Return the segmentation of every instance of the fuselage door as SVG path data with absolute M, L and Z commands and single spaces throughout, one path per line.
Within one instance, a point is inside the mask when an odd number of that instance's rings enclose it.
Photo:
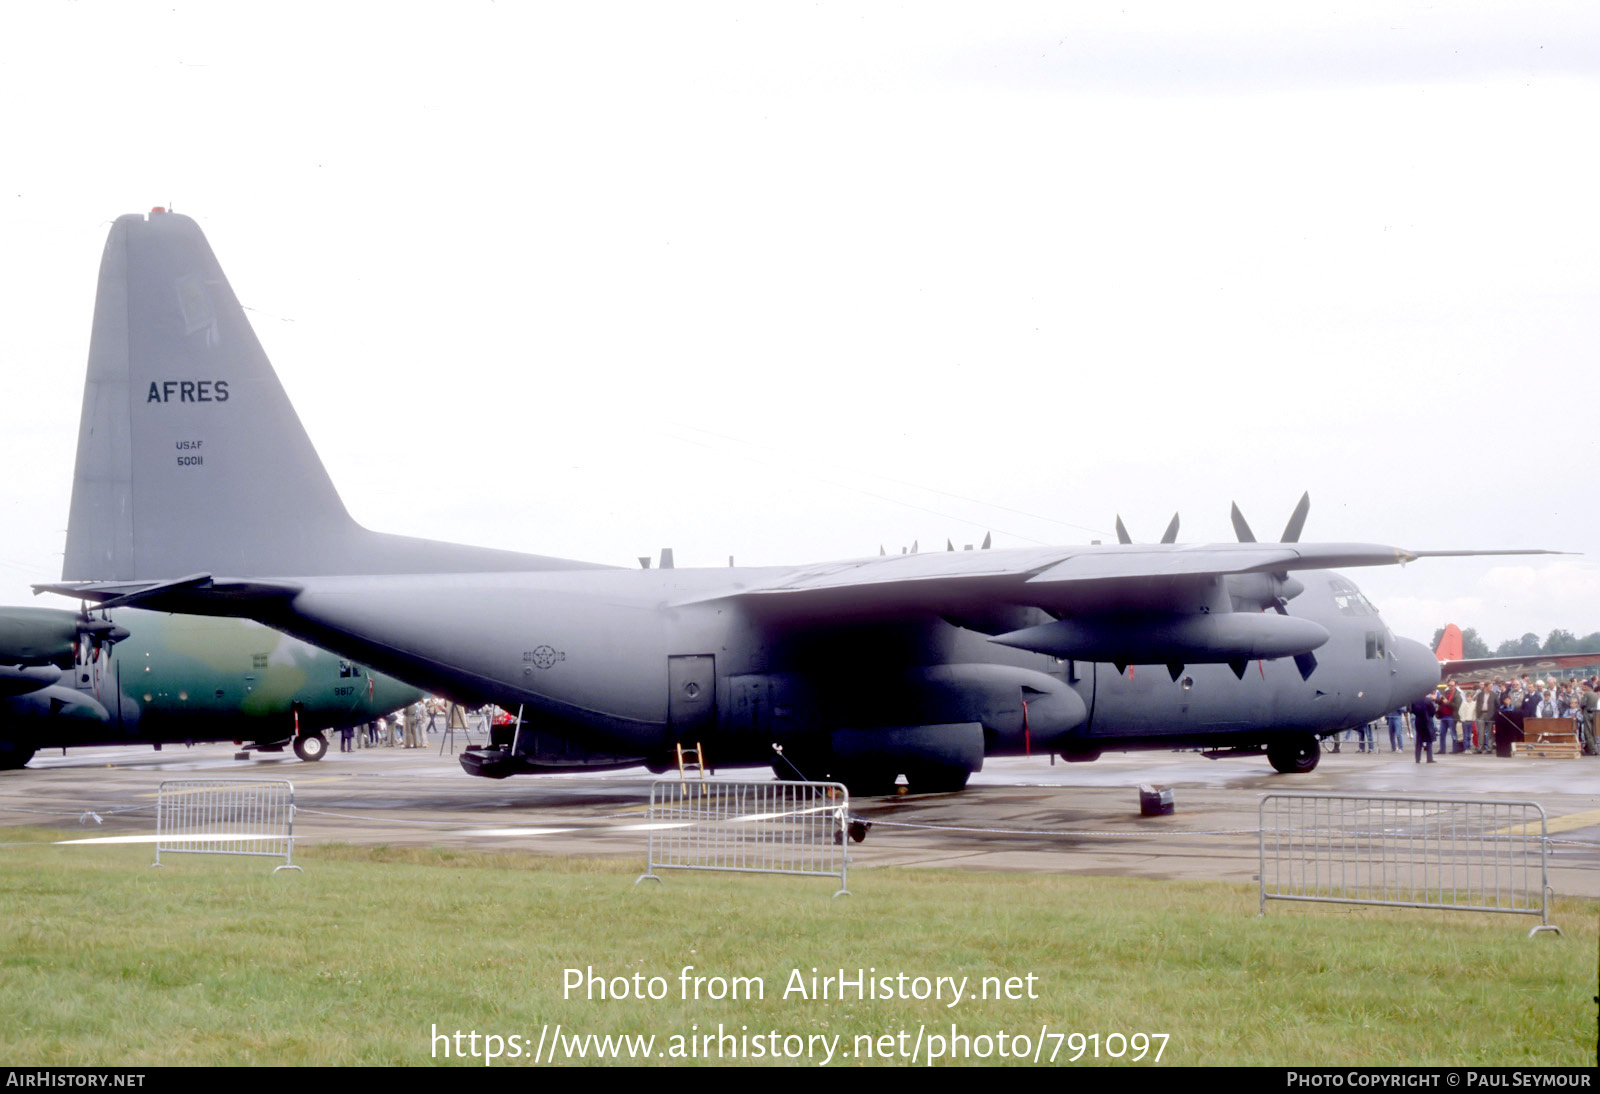
M 714 654 L 698 655 L 675 655 L 668 658 L 669 701 L 668 705 L 669 733 L 673 740 L 687 742 L 708 735 L 715 726 L 716 715 L 715 664 Z

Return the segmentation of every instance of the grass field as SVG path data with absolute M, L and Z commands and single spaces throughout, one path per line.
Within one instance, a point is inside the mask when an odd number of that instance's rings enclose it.
M 832 899 L 829 881 L 694 873 L 633 888 L 640 864 L 412 849 L 305 847 L 296 853 L 306 872 L 271 875 L 269 861 L 193 855 L 153 870 L 149 847 L 52 847 L 47 833 L 10 830 L 0 866 L 4 943 L 0 948 L 0 1039 L 7 1065 L 450 1064 L 494 1033 L 507 1066 L 514 1034 L 527 1054 L 560 1023 L 563 1037 L 653 1035 L 647 1059 L 702 1058 L 707 1031 L 745 1038 L 719 1045 L 766 1062 L 804 1045 L 797 1061 L 857 1064 L 938 1046 L 994 1063 L 1024 1047 L 1058 1063 L 1128 1063 L 1138 1045 L 1163 1064 L 1378 1065 L 1593 1065 L 1598 904 L 1561 901 L 1552 917 L 1566 935 L 1526 939 L 1527 917 L 1279 904 L 1257 919 L 1255 889 L 1233 885 L 887 869 L 854 872 L 851 896 Z M 796 969 L 809 992 L 816 975 L 863 971 L 881 989 L 921 989 L 914 977 L 952 977 L 975 996 L 985 976 L 1000 998 L 924 999 L 784 996 Z M 662 999 L 590 999 L 586 989 L 564 990 L 570 968 L 660 992 Z M 738 977 L 753 999 L 706 998 Z

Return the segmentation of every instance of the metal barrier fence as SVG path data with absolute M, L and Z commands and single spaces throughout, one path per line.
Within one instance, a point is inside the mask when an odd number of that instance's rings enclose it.
M 651 788 L 647 871 L 634 882 L 650 878 L 660 881 L 657 870 L 674 869 L 756 872 L 838 877 L 839 889 L 834 895 L 846 895 L 847 847 L 851 834 L 848 792 L 841 784 L 785 781 L 747 782 L 665 779 L 656 781 Z
M 1285 793 L 1265 795 L 1260 805 L 1260 914 L 1265 916 L 1267 900 L 1338 902 L 1538 915 L 1542 922 L 1528 933 L 1561 930 L 1549 923 L 1546 817 L 1537 802 L 1322 795 Z
M 162 781 L 158 786 L 156 859 L 154 865 L 161 865 L 161 854 L 225 854 L 276 857 L 285 861 L 273 871 L 302 868 L 291 863 L 294 799 L 292 782 L 284 780 L 198 779 Z

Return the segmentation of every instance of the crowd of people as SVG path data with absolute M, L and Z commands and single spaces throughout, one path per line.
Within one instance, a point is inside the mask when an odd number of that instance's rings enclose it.
M 1570 681 L 1523 676 L 1470 683 L 1443 682 L 1435 691 L 1386 716 L 1390 752 L 1404 752 L 1409 727 L 1416 762 L 1434 763 L 1434 753 L 1493 752 L 1509 756 L 1511 742 L 1522 740 L 1526 718 L 1570 719 L 1585 755 L 1600 755 L 1596 737 L 1596 716 L 1600 706 L 1600 678 Z M 1378 744 L 1371 726 L 1358 730 L 1358 751 L 1377 751 Z
M 356 748 L 381 747 L 421 748 L 427 746 L 427 734 L 447 730 L 448 704 L 434 696 L 363 725 L 345 727 L 341 730 L 340 751 L 349 752 Z M 486 730 L 489 715 L 474 711 L 459 727 L 465 730 L 477 723 Z

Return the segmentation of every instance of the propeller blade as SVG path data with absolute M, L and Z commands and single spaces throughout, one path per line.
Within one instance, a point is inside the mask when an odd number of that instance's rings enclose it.
M 1132 541 L 1119 514 L 1116 518 L 1115 527 L 1119 544 L 1131 544 Z
M 1254 535 L 1236 503 L 1232 503 L 1231 520 L 1239 542 L 1246 543 L 1252 543 L 1256 542 Z
M 86 604 L 80 609 L 80 616 L 76 624 L 76 633 L 82 637 L 87 637 L 92 648 L 97 649 L 107 649 L 130 636 L 130 632 L 104 615 L 98 620 L 91 618 Z
M 1179 514 L 1175 513 L 1161 539 L 1160 542 L 1164 544 L 1174 544 L 1179 530 Z
M 1313 653 L 1307 653 L 1294 655 L 1294 662 L 1301 675 L 1303 680 L 1308 680 L 1317 667 L 1317 661 Z
M 1304 492 L 1286 525 L 1281 540 L 1284 544 L 1298 542 L 1306 520 L 1309 509 L 1309 492 Z

